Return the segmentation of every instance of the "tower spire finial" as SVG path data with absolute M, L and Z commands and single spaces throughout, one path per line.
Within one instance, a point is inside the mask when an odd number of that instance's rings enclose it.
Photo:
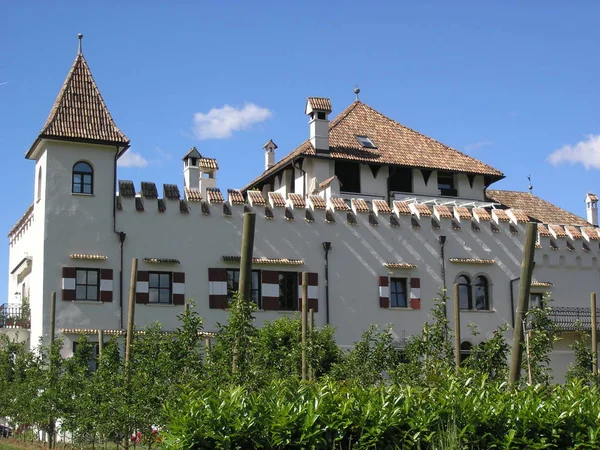
M 359 96 L 360 90 L 358 86 L 356 85 L 355 85 L 353 93 L 354 92 L 356 96 L 356 101 L 359 101 Z
M 84 34 L 80 33 L 77 35 L 79 43 L 78 46 L 78 54 L 82 54 L 82 43 L 83 35 Z

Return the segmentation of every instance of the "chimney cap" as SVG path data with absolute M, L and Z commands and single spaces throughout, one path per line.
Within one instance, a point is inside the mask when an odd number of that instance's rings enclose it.
M 269 140 L 263 147 L 263 149 L 268 150 L 274 150 L 278 148 L 278 147 L 271 138 Z
M 587 193 L 586 200 L 593 201 L 598 201 L 598 196 L 596 194 L 592 193 Z
M 331 102 L 329 98 L 319 97 L 308 97 L 306 103 L 305 114 L 309 114 L 314 111 L 318 111 L 322 112 L 331 113 L 332 109 Z
M 199 159 L 203 157 L 201 155 L 195 146 L 191 148 L 182 159 L 184 161 L 189 158 L 197 158 Z

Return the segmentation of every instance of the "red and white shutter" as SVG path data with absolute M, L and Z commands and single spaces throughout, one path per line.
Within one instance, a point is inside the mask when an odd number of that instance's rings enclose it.
M 136 292 L 136 303 L 141 304 L 147 304 L 149 301 L 149 275 L 148 271 L 138 271 L 137 275 Z
M 174 305 L 185 305 L 185 273 L 181 272 L 174 272 L 172 277 L 173 285 L 172 283 L 173 301 Z
M 76 296 L 76 269 L 71 267 L 62 267 L 62 301 L 70 301 L 75 300 Z
M 100 302 L 113 302 L 113 269 L 100 269 Z
M 226 309 L 228 305 L 227 296 L 227 270 L 222 268 L 208 268 L 209 290 L 209 309 Z
M 386 276 L 379 276 L 379 292 L 380 308 L 389 308 L 390 301 L 389 300 L 389 278 Z
M 318 300 L 319 296 L 318 283 L 318 273 L 308 273 L 308 279 L 307 306 L 308 310 L 312 309 L 316 312 L 318 312 Z M 300 271 L 298 274 L 298 289 L 299 309 L 301 309 L 302 289 L 302 274 Z
M 275 271 L 263 270 L 261 273 L 261 282 L 262 304 L 262 308 L 265 310 L 279 310 L 279 272 Z
M 420 309 L 421 305 L 420 303 L 421 299 L 420 292 L 420 278 L 410 278 L 410 307 L 414 309 Z

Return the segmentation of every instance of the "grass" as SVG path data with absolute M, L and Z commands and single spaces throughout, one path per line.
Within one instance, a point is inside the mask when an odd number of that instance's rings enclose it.
M 37 450 L 45 447 L 38 443 L 25 442 L 17 440 L 10 438 L 6 439 L 2 438 L 0 441 L 0 450 Z

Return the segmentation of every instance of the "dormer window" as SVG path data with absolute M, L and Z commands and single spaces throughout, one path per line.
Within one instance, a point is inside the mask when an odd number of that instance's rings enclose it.
M 445 196 L 451 196 L 455 197 L 459 195 L 455 186 L 454 174 L 445 172 L 438 172 L 438 186 L 439 194 Z
M 93 194 L 93 170 L 90 164 L 83 162 L 78 162 L 73 166 L 72 179 L 72 193 L 79 194 Z
M 372 148 L 377 148 L 373 143 L 369 137 L 365 136 L 356 136 L 357 141 L 358 141 L 361 146 L 361 147 Z

